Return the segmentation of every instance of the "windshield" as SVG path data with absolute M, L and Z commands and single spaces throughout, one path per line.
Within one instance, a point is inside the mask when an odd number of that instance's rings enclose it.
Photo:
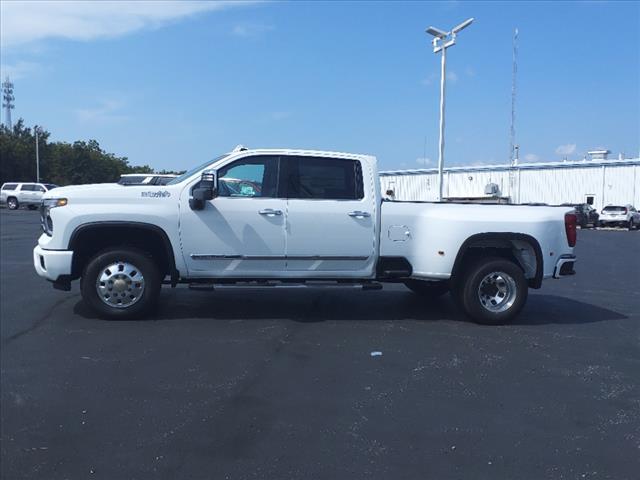
M 228 156 L 230 154 L 226 153 L 212 160 L 209 160 L 202 164 L 194 168 L 189 170 L 181 175 L 171 180 L 167 185 L 172 185 L 180 183 L 206 167 Z

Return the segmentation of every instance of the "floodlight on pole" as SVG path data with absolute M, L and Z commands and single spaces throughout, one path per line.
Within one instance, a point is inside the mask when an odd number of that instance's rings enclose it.
M 444 138 L 445 116 L 445 92 L 446 70 L 446 49 L 451 46 L 455 45 L 456 37 L 459 32 L 470 25 L 474 20 L 474 18 L 469 18 L 449 31 L 449 33 L 432 26 L 427 28 L 426 32 L 434 37 L 432 41 L 433 49 L 434 53 L 442 52 L 441 59 L 440 105 L 439 142 L 438 177 L 438 201 L 442 201 L 443 197 L 443 176 L 444 154 Z

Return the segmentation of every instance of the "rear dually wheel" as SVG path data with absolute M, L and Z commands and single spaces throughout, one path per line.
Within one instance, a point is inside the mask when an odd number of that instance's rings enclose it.
M 528 285 L 522 269 L 512 261 L 497 256 L 478 260 L 467 269 L 458 289 L 458 298 L 465 313 L 476 322 L 481 324 L 492 325 L 504 324 L 512 320 L 525 305 L 528 295 Z

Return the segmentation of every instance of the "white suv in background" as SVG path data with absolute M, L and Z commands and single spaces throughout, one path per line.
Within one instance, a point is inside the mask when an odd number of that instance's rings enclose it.
M 619 206 L 613 205 L 604 206 L 599 218 L 599 226 L 617 225 L 626 226 L 630 231 L 635 227 L 640 229 L 640 214 L 632 205 Z
M 12 210 L 16 210 L 22 205 L 26 206 L 30 209 L 35 209 L 40 205 L 44 193 L 57 187 L 58 185 L 41 183 L 31 183 L 13 182 L 3 184 L 0 190 L 0 203 L 6 203 L 8 208 Z

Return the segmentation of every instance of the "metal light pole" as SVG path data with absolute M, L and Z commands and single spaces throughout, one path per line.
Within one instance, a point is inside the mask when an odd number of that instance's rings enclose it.
M 474 19 L 470 18 L 452 29 L 451 31 L 447 32 L 431 26 L 425 31 L 434 37 L 432 41 L 433 51 L 435 53 L 441 52 L 441 70 L 440 93 L 440 111 L 439 134 L 438 180 L 438 201 L 442 201 L 443 197 L 443 175 L 444 153 L 445 103 L 446 62 L 446 49 L 455 44 L 457 34 L 472 23 Z
M 36 125 L 34 128 L 35 135 L 35 139 L 36 161 L 36 183 L 40 183 L 40 178 L 39 157 L 39 139 L 40 127 Z

